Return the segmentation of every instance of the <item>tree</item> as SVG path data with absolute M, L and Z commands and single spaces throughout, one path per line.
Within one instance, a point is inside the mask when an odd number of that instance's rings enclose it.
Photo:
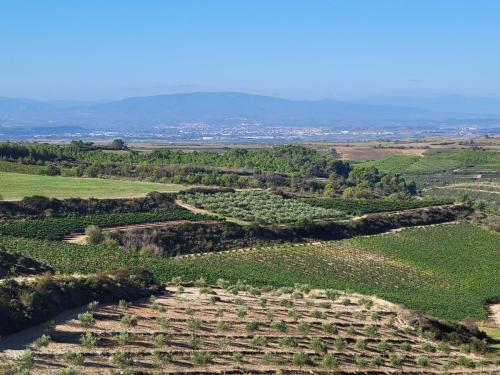
M 85 233 L 87 237 L 87 242 L 92 245 L 96 245 L 102 243 L 104 239 L 104 235 L 99 227 L 94 225 L 90 225 L 85 229 Z

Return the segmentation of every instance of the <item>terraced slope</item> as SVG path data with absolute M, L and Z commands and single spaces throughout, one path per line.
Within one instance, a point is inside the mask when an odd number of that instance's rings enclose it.
M 465 355 L 456 347 L 432 339 L 408 324 L 407 312 L 384 301 L 331 291 L 311 290 L 305 286 L 283 290 L 268 291 L 241 285 L 224 289 L 204 287 L 196 288 L 169 287 L 163 296 L 130 305 L 124 302 L 118 305 L 101 306 L 88 314 L 94 319 L 75 318 L 59 322 L 50 333 L 51 339 L 39 340 L 31 353 L 32 365 L 32 374 L 60 374 L 61 369 L 70 368 L 88 374 L 100 374 L 123 370 L 136 374 L 162 373 L 167 374 L 216 374 L 225 373 L 276 374 L 332 373 L 409 374 L 433 374 L 452 369 L 455 374 L 494 373 L 499 369 L 493 361 L 473 354 Z M 17 353 L 10 352 L 6 358 L 13 358 Z

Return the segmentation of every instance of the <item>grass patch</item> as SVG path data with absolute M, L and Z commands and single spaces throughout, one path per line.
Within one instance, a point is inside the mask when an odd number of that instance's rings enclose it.
M 48 176 L 0 172 L 0 195 L 6 200 L 18 200 L 27 196 L 40 195 L 52 198 L 66 198 L 75 197 L 88 198 L 92 197 L 99 198 L 121 198 L 141 196 L 153 191 L 164 192 L 169 192 L 178 191 L 188 188 L 182 185 L 144 182 L 137 181 L 91 178 L 80 178 L 56 176 Z

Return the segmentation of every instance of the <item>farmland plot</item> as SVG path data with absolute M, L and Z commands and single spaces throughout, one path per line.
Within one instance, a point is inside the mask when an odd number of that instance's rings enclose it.
M 247 221 L 253 221 L 264 224 L 284 224 L 297 223 L 311 221 L 315 219 L 340 218 L 347 216 L 342 211 L 320 207 L 314 207 L 299 201 L 292 199 L 286 199 L 278 195 L 267 192 L 259 191 L 253 191 L 251 192 L 220 193 L 208 194 L 203 193 L 189 194 L 180 194 L 178 198 L 185 201 L 189 204 L 227 216 L 236 218 Z
M 31 352 L 25 352 L 16 365 L 28 367 L 36 374 L 55 374 L 68 368 L 88 374 L 110 373 L 114 370 L 130 373 L 196 374 L 203 373 L 273 373 L 281 371 L 286 374 L 323 373 L 370 371 L 383 374 L 420 374 L 442 372 L 451 369 L 458 374 L 493 372 L 498 370 L 492 359 L 486 359 L 474 354 L 463 354 L 458 348 L 431 338 L 408 324 L 407 312 L 381 300 L 329 290 L 325 291 L 313 290 L 304 285 L 278 290 L 250 287 L 244 284 L 228 285 L 222 281 L 218 284 L 225 289 L 207 287 L 201 279 L 196 287 L 170 286 L 161 297 L 135 303 L 122 301 L 117 305 L 89 305 L 89 311 L 55 325 L 48 335 L 35 341 Z M 31 361 L 22 360 L 29 356 Z

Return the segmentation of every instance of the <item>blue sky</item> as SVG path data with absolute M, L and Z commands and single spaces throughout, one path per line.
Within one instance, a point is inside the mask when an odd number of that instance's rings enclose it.
M 0 0 L 0 96 L 52 99 L 103 99 L 188 91 L 241 91 L 295 98 L 336 98 L 347 99 L 377 95 L 432 95 L 455 94 L 473 96 L 500 96 L 500 1 L 494 0 L 300 0 L 166 0 L 162 1 L 92 0 Z

